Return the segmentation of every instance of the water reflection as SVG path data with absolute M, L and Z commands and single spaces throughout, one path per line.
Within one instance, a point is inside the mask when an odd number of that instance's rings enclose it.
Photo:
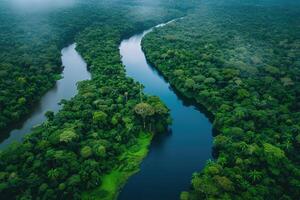
M 63 99 L 70 99 L 77 94 L 77 88 L 76 84 L 79 81 L 90 79 L 90 74 L 87 70 L 87 66 L 85 62 L 80 55 L 76 52 L 75 47 L 75 43 L 62 50 L 62 62 L 64 67 L 63 74 L 62 72 L 63 77 L 61 80 L 57 81 L 56 86 L 45 94 L 42 98 L 40 102 L 33 108 L 31 115 L 26 118 L 23 122 L 16 124 L 8 130 L 3 133 L 1 133 L 1 137 L 7 137 L 5 138 L 1 138 L 2 143 L 0 145 L 0 149 L 4 148 L 14 141 L 21 141 L 25 134 L 30 133 L 31 129 L 35 126 L 45 121 L 47 119 L 44 115 L 46 111 L 50 110 L 56 112 L 62 107 L 58 103 Z
M 171 111 L 171 115 L 173 119 L 173 123 L 170 128 L 171 132 L 156 136 L 153 141 L 148 155 L 142 163 L 140 172 L 131 177 L 119 195 L 119 199 L 124 200 L 130 199 L 149 200 L 155 200 L 178 199 L 181 191 L 187 190 L 190 184 L 192 173 L 201 169 L 205 164 L 207 160 L 212 158 L 212 127 L 208 117 L 190 102 L 183 98 L 170 88 L 169 84 L 160 74 L 160 73 L 149 65 L 141 48 L 141 41 L 144 35 L 150 31 L 146 31 L 142 34 L 136 35 L 127 40 L 122 41 L 120 48 L 120 52 L 122 56 L 122 61 L 126 68 L 127 75 L 142 83 L 145 87 L 144 91 L 148 94 L 159 96 Z

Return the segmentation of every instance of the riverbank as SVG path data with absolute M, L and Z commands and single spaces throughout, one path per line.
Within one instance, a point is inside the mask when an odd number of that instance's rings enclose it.
M 124 68 L 119 59 L 119 42 L 122 35 L 126 30 L 123 23 L 119 23 L 105 29 L 101 26 L 97 26 L 86 29 L 76 38 L 77 49 L 90 66 L 91 80 L 82 81 L 77 85 L 78 93 L 69 101 L 62 101 L 60 110 L 57 114 L 47 113 L 47 120 L 25 137 L 21 143 L 11 145 L 0 153 L 0 170 L 3 174 L 2 185 L 0 189 L 0 197 L 4 199 L 32 197 L 50 199 L 81 198 L 83 192 L 98 186 L 104 175 L 104 188 L 109 188 L 110 195 L 115 195 L 115 189 L 122 181 L 113 181 L 119 179 L 125 181 L 127 177 L 138 170 L 139 161 L 133 158 L 140 155 L 139 160 L 146 155 L 146 147 L 138 146 L 142 151 L 129 151 L 134 157 L 128 157 L 129 154 L 122 155 L 127 149 L 138 142 L 149 145 L 151 139 L 140 140 L 139 133 L 150 129 L 155 133 L 168 125 L 169 119 L 169 111 L 166 107 L 157 97 L 146 95 L 141 91 L 141 85 L 130 78 L 126 76 Z M 121 157 L 129 162 L 122 170 L 115 168 L 116 171 L 110 171 L 120 163 Z M 151 115 L 144 120 L 140 111 L 145 106 L 149 109 Z M 11 177 L 16 178 L 12 184 Z
M 63 70 L 61 75 L 59 75 L 60 79 L 56 82 L 54 87 L 45 94 L 41 99 L 32 109 L 32 111 L 28 117 L 20 124 L 16 123 L 12 129 L 6 132 L 2 132 L 0 138 L 4 137 L 0 144 L 0 149 L 4 149 L 14 142 L 21 142 L 24 137 L 31 132 L 32 128 L 40 125 L 48 119 L 45 115 L 46 111 L 51 111 L 56 114 L 62 107 L 59 103 L 63 100 L 69 100 L 77 94 L 77 83 L 84 80 L 88 80 L 92 77 L 87 69 L 87 65 L 81 56 L 75 51 L 76 45 L 75 43 L 69 45 L 61 50 L 61 62 L 63 66 Z
M 116 199 L 121 189 L 124 185 L 130 176 L 136 173 L 140 170 L 140 164 L 149 151 L 149 147 L 153 138 L 153 134 L 149 133 L 141 133 L 137 139 L 137 144 L 132 146 L 123 153 L 118 159 L 121 164 L 110 172 L 103 176 L 101 186 L 91 191 L 83 192 L 82 198 L 85 200 L 91 199 L 96 200 L 111 200 Z
M 220 199 L 228 198 L 233 199 L 276 199 L 280 198 L 297 199 L 299 195 L 299 188 L 297 184 L 299 179 L 297 149 L 299 148 L 298 133 L 295 128 L 299 119 L 297 112 L 298 104 L 297 92 L 299 85 L 297 74 L 297 54 L 290 52 L 297 52 L 295 46 L 291 45 L 295 43 L 299 34 L 297 27 L 297 8 L 287 4 L 278 7 L 261 3 L 261 5 L 234 1 L 207 1 L 183 20 L 154 31 L 145 37 L 143 43 L 143 48 L 148 59 L 168 79 L 170 84 L 186 97 L 194 99 L 197 104 L 205 107 L 212 114 L 214 128 L 218 131 L 214 141 L 214 161 L 208 163 L 204 170 L 199 167 L 192 180 L 192 190 L 188 193 L 183 193 L 182 199 L 203 199 L 207 198 Z M 289 38 L 289 43 L 281 42 L 285 38 Z
M 96 25 L 75 29 L 79 31 L 75 40 L 78 45 L 76 48 L 90 66 L 89 68 L 93 79 L 78 83 L 78 94 L 68 101 L 62 100 L 60 111 L 55 114 L 51 112 L 47 113 L 47 119 L 23 139 L 21 143 L 11 145 L 0 153 L 0 171 L 3 176 L 0 191 L 0 197 L 4 199 L 16 198 L 71 199 L 81 198 L 82 192 L 97 187 L 104 175 L 109 172 L 118 164 L 120 155 L 124 153 L 126 149 L 136 143 L 140 132 L 150 130 L 157 132 L 169 124 L 169 111 L 157 97 L 146 95 L 140 90 L 143 86 L 126 75 L 124 67 L 120 61 L 119 46 L 121 39 L 130 32 L 135 32 L 145 26 L 149 27 L 175 17 L 180 12 L 174 9 L 170 10 L 160 6 L 159 8 L 151 7 L 152 12 L 148 13 L 141 18 L 139 13 L 128 16 L 128 9 L 117 9 L 121 12 L 113 12 L 108 9 L 110 13 L 105 16 L 111 16 L 104 20 L 97 20 Z M 145 118 L 142 111 L 146 107 L 150 114 Z M 116 172 L 109 176 L 105 176 L 105 180 L 116 177 Z M 83 20 L 81 24 L 87 24 Z M 111 185 L 108 181 L 105 185 Z
M 140 34 L 135 35 L 123 41 L 120 46 L 120 53 L 122 57 L 122 61 L 126 69 L 126 75 L 143 84 L 145 94 L 158 96 L 167 106 L 170 110 L 172 121 L 172 125 L 170 125 L 170 131 L 160 135 L 154 138 L 151 144 L 151 150 L 140 166 L 141 170 L 130 178 L 122 190 L 119 195 L 119 200 L 137 199 L 142 200 L 153 200 L 178 199 L 181 191 L 189 189 L 190 183 L 190 179 L 192 175 L 199 167 L 203 167 L 207 161 L 212 157 L 212 129 L 208 117 L 203 113 L 175 92 L 167 81 L 152 66 L 148 64 L 144 53 L 141 46 L 141 41 L 146 34 L 153 30 L 149 29 Z M 166 24 L 162 24 L 155 27 L 161 27 Z

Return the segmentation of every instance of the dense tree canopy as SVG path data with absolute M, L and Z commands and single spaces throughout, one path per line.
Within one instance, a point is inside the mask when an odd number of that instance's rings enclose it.
M 15 122 L 29 113 L 32 105 L 38 101 L 45 92 L 54 86 L 56 80 L 60 78 L 59 75 L 62 69 L 60 56 L 60 50 L 73 39 L 77 31 L 91 24 L 93 20 L 101 20 L 105 16 L 97 14 L 100 5 L 92 7 L 88 5 L 78 5 L 71 8 L 72 12 L 68 12 L 64 9 L 59 11 L 55 10 L 44 13 L 29 13 L 16 10 L 12 7 L 5 0 L 0 3 L 0 60 L 0 111 L 0 131 L 13 122 Z M 74 18 L 74 15 L 85 16 L 89 17 Z
M 189 193 L 185 192 L 181 194 L 181 199 L 298 199 L 300 195 L 300 159 L 299 155 L 300 85 L 300 51 L 299 47 L 300 37 L 300 9 L 299 2 L 291 1 L 217 1 L 211 0 L 201 2 L 198 9 L 181 20 L 156 30 L 145 37 L 142 45 L 147 57 L 162 73 L 169 80 L 171 84 L 185 96 L 193 99 L 200 105 L 205 107 L 214 117 L 214 127 L 217 131 L 214 141 L 215 160 L 209 162 L 203 171 L 194 174 L 192 182 L 193 190 Z
M 118 46 L 122 38 L 151 26 L 178 16 L 181 12 L 172 8 L 158 7 L 150 5 L 146 9 L 156 11 L 143 14 L 128 12 L 135 7 L 141 8 L 138 2 L 132 1 L 133 5 L 120 4 L 116 7 L 111 4 L 108 10 L 108 5 L 88 4 L 81 4 L 70 11 L 62 9 L 58 12 L 50 13 L 47 18 L 53 29 L 59 31 L 53 35 L 45 29 L 45 34 L 49 34 L 49 41 L 40 41 L 39 32 L 35 33 L 37 38 L 29 38 L 30 42 L 26 43 L 28 49 L 34 49 L 36 54 L 27 55 L 31 59 L 41 59 L 45 61 L 44 57 L 55 60 L 56 66 L 49 64 L 48 69 L 44 68 L 41 62 L 37 61 L 33 73 L 29 74 L 23 68 L 31 68 L 33 61 L 20 66 L 19 62 L 22 54 L 27 51 L 22 49 L 20 43 L 16 44 L 16 54 L 12 54 L 9 46 L 0 46 L 7 49 L 8 60 L 1 61 L 2 71 L 1 92 L 9 93 L 11 96 L 0 95 L 1 101 L 1 113 L 3 126 L 9 121 L 18 119 L 19 115 L 14 119 L 4 113 L 19 112 L 27 110 L 26 103 L 34 100 L 22 96 L 28 90 L 32 91 L 29 95 L 39 97 L 43 92 L 36 84 L 47 89 L 54 83 L 54 78 L 59 72 L 60 67 L 59 54 L 59 49 L 65 44 L 76 36 L 77 49 L 88 63 L 93 79 L 78 83 L 78 94 L 69 101 L 62 101 L 63 107 L 55 116 L 52 111 L 45 113 L 48 120 L 39 126 L 35 127 L 31 134 L 27 135 L 22 143 L 12 145 L 7 149 L 0 152 L 0 199 L 80 199 L 83 191 L 95 188 L 100 185 L 104 174 L 125 162 L 118 157 L 136 143 L 140 134 L 150 134 L 162 132 L 166 129 L 169 122 L 169 111 L 157 97 L 143 95 L 141 91 L 141 85 L 125 75 L 125 70 L 121 63 Z M 53 56 L 47 53 L 43 56 L 41 49 L 48 49 L 51 43 L 53 48 Z M 142 104 L 147 105 L 147 114 L 142 114 L 136 109 Z M 18 108 L 14 105 L 13 101 L 18 95 L 17 104 L 24 105 Z M 4 34 L 8 42 L 15 41 L 10 36 Z M 40 42 L 40 46 L 33 48 L 34 42 Z M 16 87 L 20 87 L 22 91 L 15 93 Z M 11 85 L 11 89 L 3 89 L 7 85 Z M 5 103 L 12 103 L 12 107 L 8 107 Z M 7 70 L 15 71 L 16 76 Z M 14 64 L 2 64 L 14 61 Z M 40 71 L 41 75 L 38 75 L 36 70 Z M 47 81 L 47 86 L 41 81 Z M 12 29 L 7 21 L 6 25 Z M 5 52 L 1 50 L 1 57 Z M 6 100 L 11 98 L 11 102 Z M 35 91 L 39 91 L 38 95 Z
M 148 27 L 159 19 L 162 15 L 166 16 L 165 20 L 169 19 L 180 14 L 179 9 L 188 9 L 191 4 L 182 4 L 181 1 L 173 0 L 171 5 L 167 0 L 160 1 L 160 4 L 155 3 L 131 0 L 102 1 L 94 0 L 78 0 L 73 6 L 56 9 L 51 9 L 41 12 L 28 12 L 14 9 L 11 5 L 9 1 L 1 1 L 0 4 L 0 103 L 0 130 L 7 128 L 10 124 L 14 123 L 31 112 L 31 108 L 41 97 L 44 93 L 54 86 L 56 80 L 60 78 L 59 74 L 62 70 L 60 54 L 61 49 L 74 40 L 75 35 L 87 27 L 101 22 L 109 27 L 109 23 L 114 23 L 115 18 L 112 15 L 124 16 L 118 20 L 124 21 L 124 29 L 127 25 L 128 31 L 125 35 L 134 34 L 134 27 L 139 27 L 138 30 Z M 137 12 L 145 9 L 145 13 Z
M 169 111 L 157 97 L 147 96 L 141 93 L 142 86 L 126 76 L 120 60 L 118 46 L 121 39 L 157 24 L 180 16 L 196 2 L 172 0 L 148 1 L 124 0 L 108 1 L 86 0 L 78 3 L 71 7 L 56 9 L 43 13 L 16 12 L 1 0 L 0 7 L 0 130 L 30 112 L 30 106 L 55 84 L 61 71 L 60 49 L 72 41 L 76 41 L 77 49 L 88 63 L 92 79 L 78 84 L 79 94 L 69 101 L 62 101 L 63 109 L 55 115 L 52 111 L 45 113 L 48 120 L 36 128 L 25 138 L 23 143 L 11 145 L 8 149 L 0 152 L 0 199 L 80 199 L 83 191 L 95 188 L 100 185 L 104 174 L 116 167 L 124 165 L 124 160 L 119 158 L 121 154 L 136 144 L 141 133 L 157 133 L 165 130 L 169 121 Z M 183 19 L 156 30 L 148 35 L 143 42 L 143 47 L 149 60 L 154 64 L 178 91 L 207 109 L 214 116 L 214 127 L 217 131 L 214 141 L 215 161 L 209 161 L 201 172 L 192 175 L 192 190 L 181 194 L 180 199 L 298 199 L 300 195 L 300 124 L 300 96 L 299 3 L 289 0 L 256 1 L 220 0 L 204 0 L 199 2 L 199 7 Z

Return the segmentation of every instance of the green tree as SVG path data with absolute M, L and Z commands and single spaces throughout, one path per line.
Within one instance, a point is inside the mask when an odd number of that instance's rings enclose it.
M 45 114 L 45 115 L 49 121 L 52 121 L 54 118 L 54 112 L 52 111 L 47 111 Z
M 87 146 L 85 146 L 81 149 L 80 153 L 83 158 L 87 158 L 91 156 L 92 155 L 92 151 L 91 147 Z
M 255 182 L 261 180 L 262 176 L 262 173 L 258 171 L 254 170 L 253 170 L 249 172 L 249 176 L 252 180 L 252 182 Z
M 59 176 L 60 175 L 58 170 L 56 169 L 50 169 L 47 174 L 50 179 L 56 180 Z
M 104 147 L 106 146 L 100 145 L 96 147 L 96 155 L 98 155 L 100 157 L 105 157 L 106 153 L 106 148 Z
M 108 117 L 106 113 L 101 111 L 96 111 L 98 112 L 94 112 L 93 117 L 93 122 L 97 124 L 104 123 L 106 122 L 107 118 Z
M 152 116 L 155 112 L 152 106 L 146 103 L 141 103 L 137 104 L 134 108 L 135 113 L 136 113 L 141 116 L 143 120 L 144 128 L 146 128 L 146 118 Z
M 59 141 L 62 142 L 68 143 L 72 141 L 73 141 L 78 138 L 78 136 L 75 132 L 75 131 L 71 129 L 68 129 L 64 131 L 59 135 Z

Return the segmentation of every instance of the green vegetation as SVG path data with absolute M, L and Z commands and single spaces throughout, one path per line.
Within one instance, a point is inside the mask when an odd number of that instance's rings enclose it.
M 264 1 L 210 0 L 201 2 L 198 9 L 181 20 L 158 29 L 146 36 L 142 43 L 148 60 L 154 64 L 175 88 L 185 96 L 191 98 L 204 107 L 214 116 L 214 127 L 217 131 L 214 141 L 214 150 L 215 160 L 209 161 L 203 171 L 194 174 L 192 181 L 192 191 L 181 193 L 181 199 L 299 199 L 300 193 L 300 145 L 299 141 L 300 127 L 299 123 L 300 117 L 300 52 L 299 45 L 300 25 L 300 4 L 294 1 Z
M 46 113 L 48 120 L 36 128 L 19 144 L 14 144 L 0 153 L 0 199 L 114 199 L 129 176 L 138 171 L 139 164 L 145 155 L 153 134 L 163 132 L 169 123 L 169 111 L 157 97 L 147 96 L 141 92 L 142 86 L 126 76 L 120 60 L 118 47 L 121 39 L 157 24 L 183 15 L 183 11 L 195 6 L 195 1 L 155 1 L 119 0 L 113 1 L 81 0 L 72 6 L 36 13 L 17 12 L 8 6 L 7 1 L 0 1 L 0 130 L 30 112 L 30 108 L 57 80 L 61 71 L 60 49 L 72 41 L 76 41 L 77 49 L 88 63 L 92 79 L 78 84 L 79 94 L 69 101 L 62 101 L 63 109 L 55 115 L 50 111 Z M 185 96 L 194 100 L 214 116 L 214 127 L 217 131 L 214 142 L 215 160 L 208 162 L 204 170 L 193 175 L 191 192 L 182 192 L 180 199 L 297 199 L 300 195 L 300 92 L 299 3 L 289 0 L 254 1 L 250 0 L 202 0 L 196 10 L 183 19 L 148 34 L 143 42 L 143 47 L 149 60 L 156 66 L 175 88 Z
M 121 188 L 125 183 L 130 176 L 135 173 L 139 170 L 139 165 L 143 158 L 147 155 L 148 151 L 148 147 L 150 144 L 153 135 L 148 133 L 141 133 L 137 140 L 137 144 L 131 147 L 124 152 L 119 158 L 119 160 L 122 164 L 115 169 L 114 169 L 107 174 L 103 176 L 101 186 L 94 190 L 83 193 L 83 199 L 91 199 L 112 200 L 116 198 Z
M 77 4 L 68 9 L 64 8 L 57 10 L 51 10 L 44 13 L 38 12 L 30 13 L 17 10 L 11 7 L 9 2 L 1 1 L 0 4 L 0 61 L 0 130 L 6 128 L 11 124 L 19 120 L 31 111 L 31 107 L 37 102 L 46 91 L 53 87 L 62 69 L 60 50 L 72 40 L 77 32 L 85 27 L 89 26 L 94 21 L 102 20 L 108 12 L 104 10 L 102 5 L 97 3 L 93 6 L 83 3 Z M 98 13 L 100 8 L 102 11 L 100 16 Z M 74 16 L 82 16 L 75 19 Z
M 88 0 L 77 0 L 74 5 L 57 9 L 51 9 L 40 12 L 28 12 L 16 9 L 12 7 L 10 1 L 5 0 L 0 2 L 0 97 L 0 130 L 4 130 L 17 121 L 21 119 L 31 112 L 32 107 L 41 97 L 48 90 L 53 87 L 62 69 L 60 50 L 68 44 L 74 41 L 74 37 L 85 28 L 98 23 L 106 24 L 108 26 L 119 20 L 124 20 L 123 28 L 127 28 L 126 35 L 132 34 L 136 31 L 148 27 L 158 21 L 163 14 L 165 21 L 182 13 L 177 10 L 182 7 L 180 2 L 171 4 L 167 1 L 162 1 L 158 4 L 132 0 L 119 0 L 112 2 L 108 1 Z M 145 13 L 137 12 L 143 9 Z M 189 7 L 185 5 L 185 10 Z
M 20 15 L 15 15 L 12 10 L 5 6 L 4 2 L 0 2 L 0 58 L 0 114 L 0 129 L 5 128 L 11 122 L 16 121 L 29 112 L 30 105 L 39 99 L 41 95 L 54 85 L 56 79 L 61 70 L 60 52 L 55 40 L 49 40 L 53 43 L 51 43 L 45 39 L 50 35 L 46 32 L 42 35 L 38 33 L 44 32 L 43 31 L 44 26 L 38 26 L 45 22 L 41 19 L 36 26 L 31 26 L 30 22 L 24 25 L 22 20 L 24 16 Z M 59 33 L 55 36 L 59 37 Z
M 157 97 L 143 95 L 142 86 L 126 76 L 120 58 L 118 46 L 122 38 L 182 14 L 178 10 L 169 8 L 152 6 L 147 7 L 147 13 L 128 12 L 143 7 L 137 3 L 130 6 L 125 3 L 117 6 L 110 5 L 84 4 L 50 13 L 47 18 L 53 30 L 62 29 L 59 35 L 53 35 L 60 40 L 50 40 L 47 44 L 55 44 L 57 49 L 55 59 L 59 57 L 59 50 L 61 45 L 75 38 L 77 49 L 88 63 L 93 79 L 78 83 L 78 94 L 69 101 L 62 101 L 63 107 L 55 116 L 51 111 L 46 113 L 48 120 L 39 126 L 35 127 L 31 134 L 27 135 L 22 143 L 15 143 L 5 150 L 0 152 L 0 199 L 81 199 L 83 191 L 91 191 L 100 187 L 100 191 L 109 190 L 108 195 L 116 195 L 118 191 L 112 189 L 119 189 L 130 175 L 138 170 L 138 165 L 146 153 L 152 134 L 165 131 L 169 122 L 169 111 Z M 27 43 L 29 48 L 34 48 L 30 45 L 40 40 L 36 39 Z M 56 77 L 57 73 L 47 71 L 46 75 Z M 37 62 L 36 67 L 42 71 L 45 69 Z M 47 32 L 48 28 L 43 30 L 51 38 L 53 33 Z M 11 84 L 14 77 L 5 77 Z M 28 77 L 45 79 L 33 74 Z M 26 105 L 15 110 L 27 110 Z M 5 95 L 1 96 L 4 102 L 8 102 Z M 19 72 L 19 76 L 25 76 L 26 72 Z M 6 91 L 12 95 L 20 95 L 11 91 Z M 109 179 L 114 177 L 118 178 L 117 182 Z M 25 91 L 32 86 L 22 87 Z M 37 53 L 29 56 L 41 55 Z M 12 100 L 15 96 L 8 97 Z M 140 132 L 148 132 L 141 135 Z M 42 49 L 38 47 L 37 52 Z M 19 102 L 24 102 L 23 98 Z

